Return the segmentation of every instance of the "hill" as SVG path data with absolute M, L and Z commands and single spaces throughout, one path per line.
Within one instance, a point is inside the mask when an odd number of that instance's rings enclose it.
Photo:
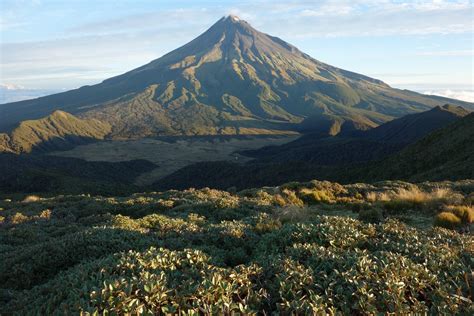
M 364 133 L 360 133 L 362 137 L 377 140 L 384 142 L 401 143 L 412 143 L 424 137 L 433 131 L 441 128 L 469 114 L 471 112 L 461 107 L 445 104 L 445 105 L 436 107 L 429 111 L 405 116 L 386 123 L 376 128 L 369 130 Z
M 243 191 L 235 194 L 210 189 L 145 193 L 121 197 L 76 195 L 0 200 L 0 314 L 36 314 L 45 315 L 68 314 L 154 314 L 325 314 L 420 314 L 473 315 L 472 295 L 474 242 L 471 234 L 433 226 L 433 219 L 441 205 L 447 210 L 473 210 L 467 205 L 472 202 L 474 182 L 412 184 L 403 182 L 345 185 L 327 182 L 313 181 Z M 459 220 L 455 213 L 443 212 Z
M 264 147 L 260 149 L 243 151 L 242 154 L 255 158 L 260 162 L 278 162 L 299 161 L 310 162 L 322 165 L 338 165 L 346 163 L 365 162 L 382 159 L 427 135 L 431 132 L 446 126 L 471 113 L 463 108 L 446 104 L 441 107 L 436 107 L 428 111 L 409 115 L 390 121 L 370 130 L 344 133 L 333 137 L 325 137 L 321 135 L 313 134 L 305 135 L 294 141 L 283 145 Z
M 121 195 L 146 189 L 133 186 L 134 182 L 137 177 L 156 168 L 154 164 L 145 160 L 135 160 L 119 162 L 87 161 L 80 159 L 41 155 L 19 155 L 2 153 L 0 157 L 0 194 L 11 193 L 23 194 L 40 192 L 49 194 L 88 193 L 110 195 Z
M 452 180 L 473 178 L 472 143 L 472 114 L 462 117 L 466 112 L 460 109 L 445 106 L 387 123 L 373 130 L 349 136 L 323 137 L 316 135 L 305 135 L 294 141 L 284 145 L 268 147 L 243 153 L 257 158 L 245 164 L 239 164 L 228 162 L 204 162 L 188 166 L 154 183 L 156 189 L 200 187 L 210 187 L 224 189 L 235 186 L 239 189 L 269 185 L 276 185 L 290 181 L 306 181 L 313 178 L 324 179 L 346 183 L 358 181 L 370 182 L 387 179 L 401 179 L 415 181 L 450 179 Z M 427 134 L 424 138 L 411 144 L 398 142 L 404 134 L 407 140 L 414 140 L 435 127 L 440 129 Z
M 10 135 L 4 133 L 0 135 L 0 152 L 21 153 L 29 153 L 34 150 L 39 151 L 47 149 L 56 149 L 93 140 L 102 139 L 110 132 L 111 127 L 108 123 L 104 123 L 94 119 L 80 119 L 68 113 L 57 110 L 47 117 L 36 120 L 23 121 L 12 131 Z
M 407 147 L 399 153 L 372 167 L 367 170 L 369 176 L 377 175 L 377 179 L 406 179 L 414 181 L 425 179 L 439 180 L 440 179 L 467 179 L 474 178 L 474 113 L 471 114 L 440 130 L 434 132 L 414 144 Z
M 375 127 L 396 117 L 427 110 L 436 106 L 449 103 L 474 109 L 471 103 L 424 95 L 405 90 L 394 89 L 379 80 L 331 66 L 306 55 L 295 47 L 278 38 L 257 31 L 246 22 L 234 16 L 229 16 L 221 19 L 200 36 L 183 46 L 143 66 L 98 84 L 32 100 L 0 105 L 0 131 L 10 131 L 21 121 L 44 117 L 59 109 L 83 118 L 97 119 L 112 126 L 111 138 L 133 138 L 160 135 L 260 134 L 284 134 L 299 131 L 309 131 L 335 135 L 342 131 L 364 130 Z

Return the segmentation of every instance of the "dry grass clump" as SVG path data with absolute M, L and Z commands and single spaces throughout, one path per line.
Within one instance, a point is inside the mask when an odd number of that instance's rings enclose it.
M 39 196 L 35 195 L 30 195 L 26 196 L 23 200 L 22 203 L 30 203 L 39 201 L 41 198 Z
M 367 195 L 367 200 L 372 202 L 381 201 L 386 201 L 397 200 L 406 201 L 414 203 L 423 203 L 428 201 L 437 200 L 450 201 L 462 199 L 459 194 L 455 194 L 452 190 L 443 188 L 438 188 L 433 190 L 429 192 L 423 191 L 416 187 L 412 187 L 414 188 L 408 189 L 401 188 L 395 191 L 379 192 L 369 192 Z
M 300 196 L 302 200 L 308 204 L 327 203 L 331 203 L 329 204 L 335 203 L 335 198 L 331 191 L 324 190 L 312 189 L 306 188 L 302 188 L 299 192 L 299 196 Z
M 286 189 L 282 189 L 280 193 L 273 196 L 273 200 L 276 205 L 281 207 L 289 205 L 303 206 L 304 202 L 298 197 L 294 191 L 284 188 Z
M 460 218 L 467 224 L 470 224 L 474 222 L 474 207 L 470 206 L 450 206 L 450 211 L 455 214 Z
M 474 207 L 470 206 L 461 206 L 458 205 L 454 206 L 447 206 L 444 211 L 452 213 L 455 215 L 460 219 L 461 219 L 462 223 L 467 225 L 473 223 L 474 221 Z
M 450 212 L 441 212 L 435 217 L 434 222 L 434 226 L 437 226 L 449 229 L 456 229 L 460 227 L 461 225 L 461 220 L 459 217 L 454 214 Z
M 461 194 L 453 192 L 452 190 L 444 188 L 437 188 L 431 191 L 424 191 L 415 186 L 411 188 L 401 188 L 393 191 L 381 192 L 369 192 L 366 197 L 367 200 L 371 202 L 381 202 L 384 208 L 393 212 L 409 210 L 411 209 L 435 211 L 439 209 L 442 205 L 449 204 L 459 204 L 464 198 Z

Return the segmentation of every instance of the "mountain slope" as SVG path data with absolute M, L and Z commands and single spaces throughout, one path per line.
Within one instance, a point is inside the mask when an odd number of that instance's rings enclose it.
M 276 185 L 291 181 L 306 181 L 313 178 L 349 183 L 364 181 L 370 182 L 391 179 L 399 179 L 412 181 L 469 179 L 474 177 L 474 112 L 448 124 L 410 145 L 397 142 L 383 142 L 367 139 L 347 139 L 336 137 L 314 140 L 308 134 L 291 143 L 276 147 L 268 147 L 252 153 L 259 159 L 245 164 L 238 164 L 227 162 L 205 162 L 188 166 L 156 182 L 155 189 L 160 190 L 172 188 L 207 187 L 226 189 L 234 186 L 240 189 L 259 186 Z M 433 117 L 433 112 L 440 112 L 439 108 L 425 112 L 426 118 Z M 449 116 L 444 106 L 443 115 Z M 457 109 L 455 113 L 462 114 L 462 110 Z M 381 159 L 376 163 L 370 160 Z M 407 122 L 401 117 L 400 122 Z
M 297 131 L 316 131 L 334 135 L 342 131 L 372 128 L 395 117 L 427 110 L 433 107 L 447 103 L 445 99 L 423 95 L 410 91 L 394 89 L 379 80 L 344 70 L 319 62 L 280 39 L 257 31 L 246 22 L 230 15 L 221 19 L 205 32 L 189 43 L 143 66 L 119 76 L 108 79 L 99 84 L 32 100 L 0 105 L 0 130 L 11 130 L 20 121 L 42 117 L 58 109 L 87 118 L 96 118 L 112 125 L 111 137 L 128 138 L 158 135 L 238 134 L 282 134 Z M 450 103 L 472 108 L 473 104 L 448 99 Z
M 474 113 L 473 113 L 440 130 L 436 131 L 414 144 L 407 147 L 399 153 L 372 167 L 368 171 L 368 177 L 377 175 L 377 178 L 392 179 L 408 179 L 416 181 L 429 179 L 431 180 L 444 179 L 474 179 Z
M 95 119 L 90 119 L 84 120 L 62 111 L 56 111 L 47 117 L 40 119 L 21 122 L 18 127 L 14 129 L 10 135 L 6 134 L 0 134 L 0 152 L 21 153 L 28 153 L 34 150 L 44 149 L 47 147 L 50 149 L 59 147 L 65 144 L 72 144 L 89 140 L 102 139 L 110 132 L 111 128 L 109 124 L 101 122 Z
M 120 194 L 135 192 L 139 189 L 132 184 L 137 177 L 158 167 L 147 160 L 135 160 L 119 162 L 87 161 L 81 159 L 41 155 L 20 155 L 4 153 L 0 153 L 0 193 L 36 193 L 41 192 L 50 194 L 56 192 L 63 194 L 70 193 Z M 145 188 L 139 188 L 142 192 Z
M 362 133 L 362 137 L 386 142 L 411 143 L 422 138 L 433 131 L 449 124 L 471 113 L 462 107 L 446 104 L 441 107 L 438 106 L 429 111 L 405 116 L 395 120 L 386 123 L 378 127 Z
M 292 142 L 278 146 L 265 147 L 260 149 L 242 152 L 244 154 L 256 158 L 261 162 L 273 162 L 300 161 L 311 162 L 323 165 L 339 165 L 345 163 L 361 162 L 381 159 L 395 152 L 427 135 L 431 132 L 446 126 L 470 113 L 464 108 L 445 104 L 441 107 L 436 107 L 428 111 L 409 115 L 393 120 L 367 131 L 360 131 L 334 137 L 319 137 L 311 134 L 303 136 Z

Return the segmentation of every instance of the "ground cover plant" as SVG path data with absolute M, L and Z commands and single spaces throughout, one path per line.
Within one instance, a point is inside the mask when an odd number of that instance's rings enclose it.
M 474 240 L 472 230 L 473 181 L 412 183 L 388 181 L 379 183 L 342 185 L 325 181 L 312 181 L 305 183 L 288 183 L 281 186 L 246 190 L 235 193 L 208 189 L 146 193 L 122 197 L 75 195 L 49 197 L 29 196 L 6 198 L 0 202 L 0 314 L 135 314 L 234 314 L 280 313 L 363 314 L 394 313 L 473 314 Z

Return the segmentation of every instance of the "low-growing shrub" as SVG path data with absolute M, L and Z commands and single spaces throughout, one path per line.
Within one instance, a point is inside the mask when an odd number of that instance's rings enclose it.
M 370 202 L 365 199 L 367 192 L 376 192 L 392 197 L 401 189 L 410 190 L 418 186 L 427 192 L 442 186 L 435 183 L 425 186 L 393 181 L 370 185 L 366 184 L 341 185 L 323 181 L 313 181 L 309 183 L 291 185 L 296 190 L 269 187 L 249 190 L 235 194 L 209 189 L 145 193 L 124 197 L 65 196 L 42 199 L 33 203 L 10 202 L 1 213 L 7 223 L 0 225 L 0 314 L 4 315 L 147 314 L 182 314 L 267 315 L 288 314 L 373 315 L 396 314 L 473 315 L 472 277 L 474 246 L 471 235 L 436 227 L 427 229 L 418 212 L 406 212 L 399 215 L 408 225 L 392 218 L 385 219 L 381 201 Z M 301 189 L 326 192 L 335 202 L 301 208 Z M 451 216 L 468 221 L 466 209 L 458 205 L 442 208 Z M 350 206 L 361 215 L 359 220 L 347 216 Z M 430 205 L 415 199 L 405 199 L 404 203 Z M 278 206 L 274 199 L 281 199 L 283 206 Z M 8 222 L 16 216 L 18 225 Z
M 288 223 L 303 222 L 310 219 L 310 213 L 307 208 L 303 207 L 291 206 L 285 206 L 287 207 L 276 208 L 274 212 L 275 216 L 284 224 L 284 223 Z
M 18 224 L 26 222 L 30 219 L 29 217 L 21 213 L 18 213 L 18 212 L 9 218 L 9 222 L 12 224 Z
M 383 221 L 384 217 L 383 215 L 383 211 L 377 208 L 371 208 L 367 209 L 363 209 L 359 211 L 359 215 L 358 216 L 359 220 L 369 223 L 378 223 L 382 221 Z
M 352 212 L 357 213 L 358 213 L 363 210 L 369 209 L 373 207 L 372 204 L 363 202 L 358 202 L 356 203 L 350 203 L 349 206 Z
M 278 218 L 274 218 L 266 214 L 261 214 L 258 218 L 256 223 L 255 226 L 255 231 L 258 233 L 262 234 L 270 232 L 278 229 L 281 228 L 282 224 Z

